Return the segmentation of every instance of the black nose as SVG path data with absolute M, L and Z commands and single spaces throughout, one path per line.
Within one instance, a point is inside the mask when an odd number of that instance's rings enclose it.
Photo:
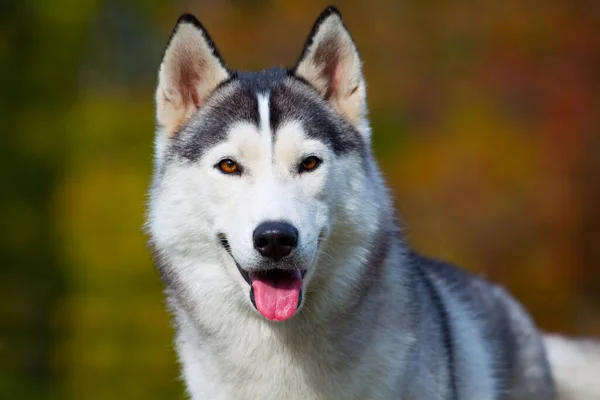
M 261 255 L 277 261 L 286 256 L 288 256 L 297 245 L 298 241 L 298 233 L 297 229 L 288 223 L 278 222 L 266 222 L 259 225 L 255 230 L 253 234 L 253 238 L 254 246 Z

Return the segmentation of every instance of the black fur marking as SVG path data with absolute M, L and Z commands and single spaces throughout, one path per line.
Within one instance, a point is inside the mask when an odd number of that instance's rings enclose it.
M 312 88 L 308 87 L 309 90 L 300 90 L 288 84 L 283 84 L 272 87 L 270 98 L 270 124 L 274 135 L 285 121 L 296 120 L 302 124 L 309 137 L 322 141 L 330 145 L 337 155 L 346 154 L 354 151 L 364 155 L 366 150 L 364 142 L 359 132 L 348 122 L 327 104 L 320 97 Z
M 256 93 L 267 93 L 275 86 L 282 82 L 288 75 L 288 71 L 282 68 L 271 68 L 256 72 L 249 72 L 237 71 L 236 76 L 244 86 Z
M 341 21 L 342 19 L 342 15 L 340 11 L 336 7 L 332 6 L 328 6 L 319 16 L 313 26 L 308 36 L 303 49 L 300 57 L 295 65 L 292 69 L 292 71 L 296 71 L 299 65 L 305 58 L 308 52 L 308 50 L 313 43 L 314 37 L 318 31 L 323 22 L 332 15 L 337 15 Z
M 353 152 L 366 153 L 366 146 L 359 132 L 348 122 L 334 110 L 309 86 L 302 84 L 296 89 L 289 82 L 302 82 L 283 68 L 274 68 L 256 72 L 237 72 L 208 98 L 206 105 L 172 137 L 171 152 L 193 162 L 198 160 L 206 150 L 226 139 L 229 126 L 237 122 L 246 121 L 260 126 L 257 94 L 270 92 L 270 125 L 274 135 L 285 121 L 296 120 L 301 122 L 309 137 L 328 143 L 337 155 Z M 230 85 L 239 85 L 222 99 L 216 93 Z
M 173 138 L 170 150 L 173 154 L 178 155 L 192 162 L 197 161 L 206 150 L 226 139 L 230 126 L 235 123 L 246 121 L 259 126 L 258 101 L 256 95 L 250 88 L 241 85 L 223 98 L 210 99 L 204 107 L 200 108 L 199 112 L 187 122 L 184 126 Z M 234 84 L 238 81 L 234 79 L 228 84 Z
M 431 280 L 431 278 L 427 272 L 423 268 L 423 264 L 418 261 L 418 259 L 414 259 L 414 267 L 417 271 L 426 287 L 432 301 L 434 302 L 436 310 L 438 310 L 438 317 L 440 321 L 441 332 L 443 339 L 443 343 L 447 360 L 448 369 L 449 391 L 450 395 L 449 400 L 458 400 L 458 393 L 454 350 L 453 339 L 448 312 L 443 301 L 440 294 Z
M 249 293 L 250 299 L 250 300 L 255 309 L 257 309 L 256 303 L 255 300 L 254 290 L 252 286 L 251 285 L 250 291 L 250 295 Z
M 184 23 L 187 23 L 192 25 L 196 28 L 202 33 L 203 37 L 211 51 L 212 55 L 217 59 L 222 67 L 229 72 L 230 72 L 212 39 L 205 28 L 199 20 L 193 15 L 188 13 L 184 13 L 179 17 L 173 30 L 169 38 L 165 47 L 165 54 L 178 30 L 179 26 Z M 164 53 L 163 58 L 164 60 Z

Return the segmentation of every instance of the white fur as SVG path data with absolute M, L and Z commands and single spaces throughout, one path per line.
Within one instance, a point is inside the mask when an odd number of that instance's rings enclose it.
M 600 400 L 600 343 L 589 341 L 578 341 L 555 335 L 545 335 L 544 340 L 554 377 L 558 388 L 560 400 Z
M 324 399 L 344 393 L 343 398 L 387 398 L 386 382 L 376 391 L 369 383 L 397 379 L 377 372 L 391 368 L 402 355 L 403 341 L 411 341 L 408 335 L 375 346 L 363 364 L 364 368 L 353 372 L 334 366 L 324 354 L 331 352 L 334 345 L 321 334 L 307 330 L 306 315 L 315 318 L 311 329 L 321 329 L 335 309 L 352 302 L 352 289 L 359 279 L 369 243 L 377 229 L 378 208 L 363 206 L 380 202 L 377 191 L 369 190 L 365 175 L 357 167 L 355 157 L 338 157 L 322 142 L 309 138 L 298 121 L 289 121 L 279 128 L 275 144 L 268 123 L 268 96 L 259 96 L 259 114 L 262 122 L 259 129 L 248 123 L 232 125 L 226 141 L 209 150 L 198 163 L 169 164 L 153 195 L 149 223 L 150 233 L 179 277 L 186 277 L 179 284 L 184 292 L 194 294 L 186 300 L 192 303 L 188 310 L 179 304 L 173 304 L 179 327 L 177 346 L 189 392 L 197 399 Z M 300 237 L 298 251 L 308 272 L 305 278 L 305 316 L 296 316 L 285 325 L 270 322 L 261 317 L 249 302 L 248 285 L 241 277 L 233 261 L 215 237 L 221 232 L 227 236 L 234 258 L 245 267 L 250 267 L 259 260 L 252 244 L 252 232 L 260 222 L 282 218 L 297 227 Z M 227 176 L 215 169 L 214 165 L 222 158 L 234 158 L 246 172 L 241 176 Z M 313 173 L 298 175 L 296 171 L 299 164 L 308 155 L 317 155 L 323 162 Z M 307 382 L 305 362 L 324 373 L 322 382 Z M 281 341 L 285 329 L 297 330 L 297 344 Z M 322 231 L 325 237 L 322 247 L 317 255 L 318 238 Z

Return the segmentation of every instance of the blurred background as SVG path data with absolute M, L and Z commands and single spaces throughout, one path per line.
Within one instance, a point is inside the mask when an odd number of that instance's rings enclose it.
M 1 0 L 0 5 L 0 257 L 0 399 L 182 399 L 183 392 L 172 347 L 172 330 L 163 307 L 162 286 L 152 265 L 142 230 L 146 188 L 150 180 L 154 117 L 153 92 L 162 51 L 178 15 L 187 10 L 204 22 L 231 68 L 252 70 L 295 63 L 314 19 L 327 4 L 320 1 L 230 0 L 178 1 L 156 0 Z M 405 221 L 409 241 L 425 254 L 447 259 L 505 285 L 523 302 L 543 329 L 574 335 L 600 336 L 600 3 L 594 0 L 418 1 L 374 0 L 337 2 L 363 56 L 374 132 L 374 146 Z

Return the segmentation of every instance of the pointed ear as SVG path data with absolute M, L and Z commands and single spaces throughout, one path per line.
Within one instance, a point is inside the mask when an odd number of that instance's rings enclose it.
M 328 7 L 318 18 L 308 38 L 302 54 L 293 71 L 297 76 L 302 78 L 310 84 L 317 92 L 354 125 L 360 125 L 367 114 L 366 99 L 366 87 L 361 68 L 361 61 L 355 44 L 343 23 L 340 12 L 335 7 Z
M 230 74 L 208 34 L 198 20 L 190 14 L 184 14 L 179 18 L 167 45 L 159 71 L 158 84 L 156 93 L 157 121 L 167 135 L 171 135 L 204 104 L 207 98 L 218 85 L 229 78 Z

